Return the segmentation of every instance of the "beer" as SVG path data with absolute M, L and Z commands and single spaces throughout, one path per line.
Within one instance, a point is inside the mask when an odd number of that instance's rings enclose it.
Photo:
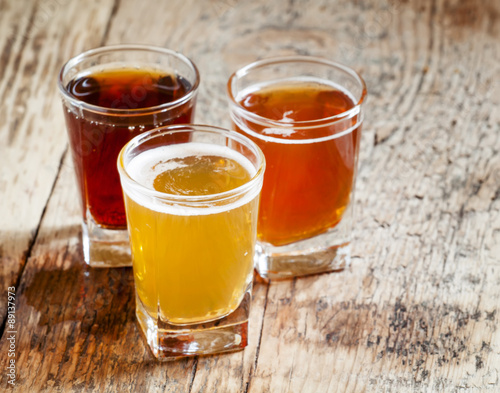
M 193 206 L 189 198 L 217 196 L 248 183 L 257 172 L 251 162 L 241 154 L 225 146 L 192 142 L 157 147 L 143 152 L 132 158 L 126 169 L 130 177 L 144 187 L 157 193 L 151 199 L 129 187 L 124 187 L 125 200 L 131 244 L 136 291 L 140 302 L 151 318 L 174 324 L 187 324 L 218 319 L 234 311 L 239 305 L 252 280 L 258 196 L 254 193 L 228 201 L 216 199 L 212 202 L 199 207 Z
M 255 122 L 246 121 L 243 116 L 235 126 L 237 130 L 252 139 L 263 150 L 267 163 L 259 213 L 258 236 L 259 240 L 275 246 L 282 246 L 318 235 L 333 227 L 341 220 L 343 212 L 349 204 L 354 178 L 361 127 L 356 127 L 349 133 L 338 136 L 334 127 L 326 121 L 353 108 L 355 104 L 349 95 L 335 86 L 321 81 L 299 79 L 272 83 L 254 88 L 250 91 L 242 91 L 236 99 L 243 108 L 252 113 L 266 119 L 268 123 L 279 121 L 281 126 L 275 128 Z M 313 128 L 303 127 L 310 121 L 315 121 L 325 119 L 325 126 L 317 126 Z
M 283 279 L 342 269 L 350 263 L 350 245 L 353 220 L 352 208 L 363 113 L 362 106 L 366 93 L 365 82 L 355 71 L 341 64 L 325 59 L 307 56 L 287 56 L 260 60 L 243 67 L 232 74 L 228 81 L 227 90 L 233 128 L 254 141 L 266 156 L 267 166 L 261 198 L 255 261 L 256 269 L 264 279 Z
M 260 149 L 251 141 L 238 133 L 211 126 L 187 124 L 163 127 L 137 136 L 126 145 L 119 154 L 118 168 L 124 193 L 134 275 L 137 319 L 152 352 L 159 360 L 171 360 L 183 356 L 204 355 L 243 349 L 247 342 L 257 224 L 258 203 L 265 169 L 265 159 Z M 183 138 L 188 142 L 179 142 Z
M 180 76 L 146 68 L 120 67 L 122 68 L 107 68 L 77 75 L 65 86 L 68 93 L 76 99 L 90 105 L 85 107 L 86 113 L 82 114 L 77 111 L 66 109 L 65 114 L 76 173 L 83 205 L 83 217 L 85 221 L 92 219 L 98 226 L 106 228 L 124 228 L 126 224 L 124 205 L 116 163 L 117 156 L 123 145 L 139 133 L 166 124 L 192 122 L 194 113 L 192 105 L 184 104 L 177 110 L 174 116 L 166 121 L 158 114 L 149 114 L 144 109 L 156 107 L 179 99 L 192 89 L 190 83 Z M 130 111 L 137 111 L 141 114 L 130 115 Z M 93 111 L 94 105 L 99 111 Z

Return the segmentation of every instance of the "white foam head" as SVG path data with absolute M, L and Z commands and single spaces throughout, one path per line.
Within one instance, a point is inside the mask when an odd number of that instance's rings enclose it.
M 252 177 L 256 174 L 256 170 L 253 164 L 244 156 L 228 147 L 212 144 L 192 142 L 158 147 L 141 153 L 132 159 L 127 166 L 127 171 L 130 177 L 138 183 L 151 190 L 154 190 L 153 183 L 157 176 L 166 171 L 174 169 L 186 165 L 170 160 L 177 158 L 183 158 L 193 156 L 202 156 L 213 155 L 220 156 L 231 159 L 239 163 Z M 220 213 L 240 206 L 251 201 L 257 195 L 260 188 L 256 192 L 250 192 L 228 205 L 213 204 L 208 207 L 189 207 L 184 204 L 165 203 L 162 200 L 143 195 L 139 192 L 130 187 L 124 186 L 125 193 L 137 203 L 149 209 L 163 213 L 179 215 L 202 215 Z

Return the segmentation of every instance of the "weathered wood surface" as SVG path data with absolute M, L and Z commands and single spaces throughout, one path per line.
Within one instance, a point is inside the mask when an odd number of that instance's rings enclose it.
M 0 238 L 2 338 L 0 342 L 0 387 L 7 387 L 8 329 L 6 325 L 7 287 L 16 286 L 16 382 L 13 392 L 316 392 L 500 392 L 500 72 L 500 5 L 498 1 L 428 0 L 298 1 L 282 2 L 230 0 L 110 1 L 71 2 L 64 0 L 11 1 L 0 1 L 0 166 Z M 349 64 L 364 75 L 369 91 L 356 196 L 356 220 L 353 264 L 347 271 L 270 284 L 256 283 L 248 349 L 228 355 L 189 359 L 166 364 L 155 363 L 134 320 L 133 282 L 130 269 L 94 270 L 82 265 L 78 204 L 55 79 L 63 61 L 87 48 L 122 42 L 149 43 L 182 51 L 198 64 L 202 78 L 196 121 L 229 126 L 224 93 L 226 77 L 238 67 L 261 57 L 298 53 L 322 56 Z

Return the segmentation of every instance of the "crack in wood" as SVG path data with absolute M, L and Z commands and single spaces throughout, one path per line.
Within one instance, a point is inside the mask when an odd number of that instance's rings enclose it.
M 57 175 L 54 179 L 48 198 L 44 207 L 41 214 L 38 226 L 35 229 L 26 251 L 24 253 L 23 258 L 20 264 L 19 273 L 14 284 L 15 289 L 19 289 L 24 270 L 33 251 L 34 245 L 36 244 L 41 226 L 47 210 L 48 203 L 57 183 L 58 177 Z M 5 330 L 6 323 L 7 309 L 5 309 L 5 313 L 2 317 L 2 322 L 0 326 L 0 337 L 2 337 Z M 63 153 L 61 157 L 57 171 L 58 175 L 60 172 L 67 152 L 67 148 Z
M 110 29 L 113 22 L 118 11 L 119 6 L 120 4 L 120 0 L 114 0 L 113 6 L 108 20 L 106 26 L 105 30 L 100 43 L 100 47 L 106 44 L 108 39 Z
M 266 313 L 268 300 L 270 285 L 270 283 L 263 284 L 261 285 L 266 285 L 266 291 L 262 314 L 262 325 L 260 330 L 259 339 L 257 344 L 255 357 L 254 361 L 253 366 L 250 370 L 248 377 L 248 381 L 246 384 L 244 393 L 248 393 L 252 380 L 254 374 L 257 369 L 262 339 L 262 335 L 264 330 L 265 317 Z
M 188 392 L 190 393 L 192 390 L 195 378 L 198 365 L 198 357 L 195 357 L 193 364 L 191 376 L 189 385 L 189 389 Z

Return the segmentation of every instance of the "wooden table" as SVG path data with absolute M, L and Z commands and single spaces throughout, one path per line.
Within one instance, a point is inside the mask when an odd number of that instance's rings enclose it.
M 108 0 L 75 2 L 65 0 L 5 1 L 0 1 L 0 225 L 1 295 L 0 387 L 7 387 L 7 366 L 15 359 L 15 392 L 482 392 L 500 392 L 500 3 L 496 0 L 477 2 L 470 0 L 367 0 L 349 1 L 181 0 L 157 1 Z M 80 213 L 56 79 L 63 62 L 86 49 L 114 43 L 147 43 L 179 50 L 198 63 L 202 80 L 196 121 L 229 127 L 224 84 L 231 72 L 257 58 L 293 54 L 309 54 L 336 60 L 352 66 L 364 76 L 369 90 L 356 195 L 356 220 L 352 264 L 346 271 L 269 284 L 256 282 L 251 315 L 250 344 L 243 352 L 157 364 L 148 349 L 135 322 L 132 269 L 90 269 L 84 265 L 80 248 Z M 7 288 L 15 287 L 15 324 L 7 323 Z

